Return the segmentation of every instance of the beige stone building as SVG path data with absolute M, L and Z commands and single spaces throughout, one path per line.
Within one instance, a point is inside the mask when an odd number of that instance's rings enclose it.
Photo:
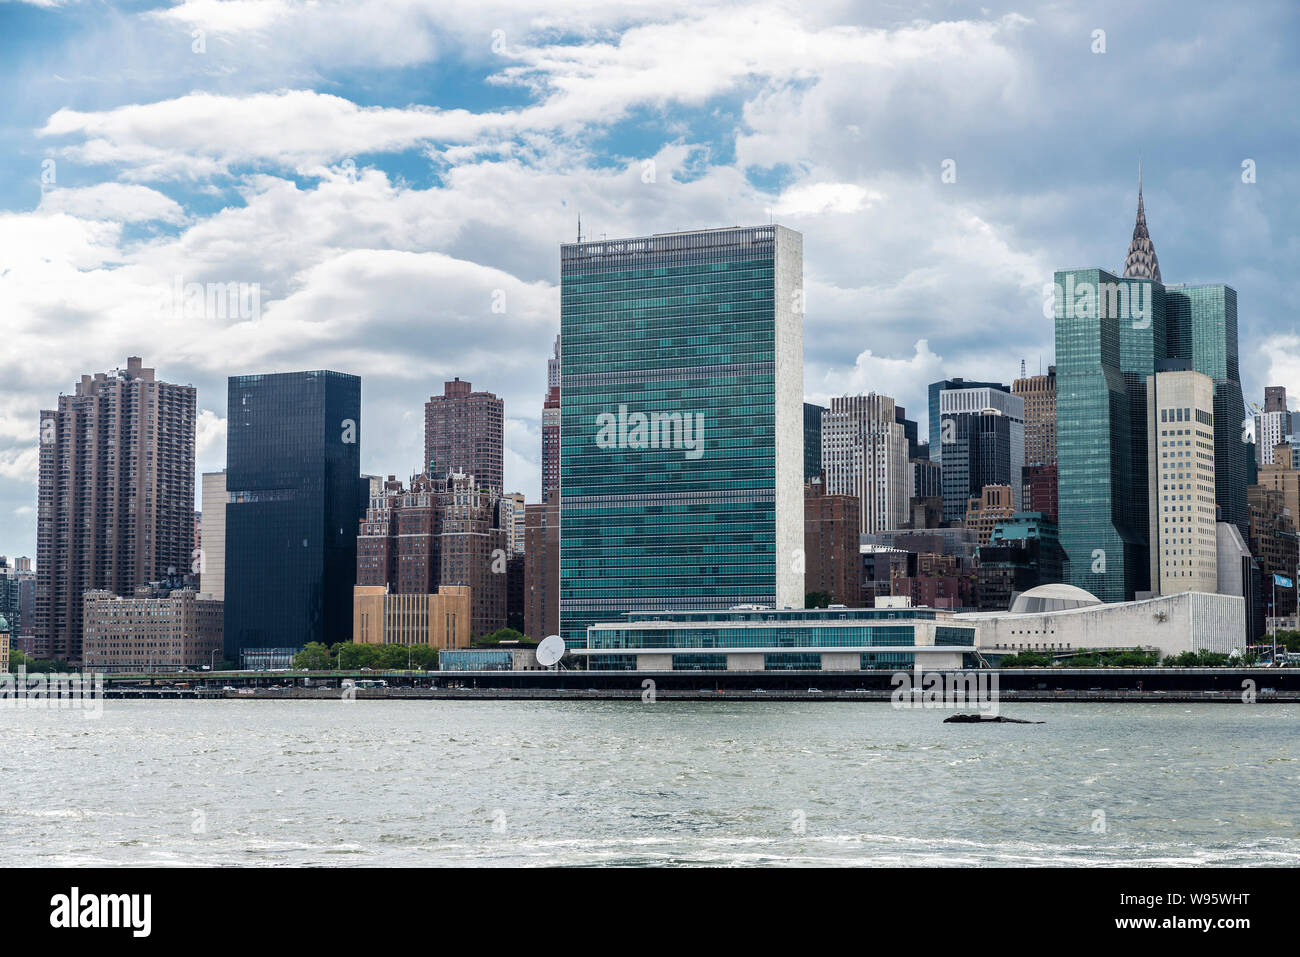
M 87 591 L 83 597 L 83 665 L 87 670 L 106 672 L 170 671 L 214 665 L 220 661 L 223 644 L 223 602 L 199 596 L 192 588 L 164 589 L 157 586 L 141 586 L 134 597 L 123 598 L 104 590 Z
M 359 585 L 354 587 L 353 616 L 353 642 L 360 644 L 428 645 L 441 650 L 469 647 L 471 638 L 471 588 L 463 585 L 440 586 L 435 594 L 390 593 L 383 585 Z
M 1024 401 L 1024 438 L 1025 444 L 1024 465 L 1055 465 L 1057 460 L 1056 449 L 1056 383 L 1055 366 L 1049 366 L 1048 374 L 1015 379 L 1012 385 L 1012 394 L 1021 396 Z
M 200 593 L 224 601 L 225 526 L 226 508 L 229 498 L 226 488 L 226 474 L 224 470 L 220 472 L 204 473 L 201 479 L 201 532 Z
M 1189 369 L 1159 372 L 1147 379 L 1149 518 L 1151 591 L 1162 596 L 1187 591 L 1213 593 L 1218 590 L 1215 465 L 1213 406 L 1214 380 Z
M 897 421 L 895 399 L 872 393 L 868 395 L 832 397 L 829 409 L 822 414 L 822 462 L 826 495 L 854 495 L 860 502 L 859 514 L 860 532 L 867 533 L 900 527 L 908 520 L 910 467 L 907 441 L 903 425 Z
M 988 544 L 996 524 L 1010 519 L 1016 510 L 1013 503 L 1013 491 L 1011 486 L 1001 485 L 987 485 L 981 491 L 980 498 L 973 497 L 968 499 L 965 523 L 966 527 L 977 532 L 980 545 Z

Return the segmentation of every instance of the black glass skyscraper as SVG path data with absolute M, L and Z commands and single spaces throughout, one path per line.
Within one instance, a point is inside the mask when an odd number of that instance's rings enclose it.
M 360 441 L 360 378 L 329 370 L 230 377 L 228 393 L 227 479 L 225 578 L 225 655 L 238 665 L 250 649 L 297 649 L 309 642 L 351 641 L 358 520 L 361 514 Z
M 941 431 L 940 395 L 944 390 L 990 388 L 1010 392 L 1010 388 L 998 382 L 986 382 L 968 381 L 958 377 L 935 382 L 928 384 L 928 453 L 930 461 L 941 462 L 943 449 Z M 909 455 L 914 457 L 915 453 L 909 449 Z
M 965 518 L 969 498 L 980 496 L 986 485 L 1013 485 L 1019 478 L 1019 467 L 1014 466 L 1014 422 L 1010 416 L 1000 414 L 963 412 L 950 415 L 952 421 L 951 440 L 946 443 L 942 471 L 943 517 L 945 521 L 960 521 Z

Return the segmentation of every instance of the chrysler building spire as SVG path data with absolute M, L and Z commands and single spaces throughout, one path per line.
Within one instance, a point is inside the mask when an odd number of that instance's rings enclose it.
M 1158 259 L 1148 231 L 1145 215 L 1142 188 L 1142 175 L 1141 162 L 1139 158 L 1139 186 L 1137 216 L 1132 238 L 1124 264 L 1123 277 L 1128 278 L 1153 279 L 1158 282 L 1162 281 Z

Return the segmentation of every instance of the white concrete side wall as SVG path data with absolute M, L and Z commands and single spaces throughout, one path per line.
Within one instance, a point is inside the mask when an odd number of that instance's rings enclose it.
M 1022 649 L 1041 650 L 1051 648 L 1089 649 L 1142 647 L 1156 649 L 1164 656 L 1202 650 L 1225 653 L 1245 645 L 1245 605 L 1243 597 L 1195 592 L 1186 592 L 1144 601 L 1114 604 L 1038 615 L 957 616 L 959 621 L 978 623 L 977 648 Z
M 727 654 L 727 671 L 759 671 L 764 670 L 764 657 L 762 653 L 746 653 L 742 654 Z
M 804 547 L 803 450 L 803 314 L 804 306 L 802 234 L 777 225 L 775 233 L 774 302 L 775 334 L 775 405 L 774 418 L 776 461 L 776 607 L 803 608 L 805 596 L 803 562 L 795 560 Z
M 860 669 L 861 659 L 860 653 L 822 653 L 821 658 L 821 667 L 823 671 L 856 671 Z
M 928 654 L 921 658 L 921 663 L 924 670 L 960 670 L 963 666 L 963 654 L 958 650 L 950 654 L 944 653 Z M 969 651 L 974 649 L 966 649 Z
M 201 557 L 200 593 L 224 601 L 224 581 L 226 508 L 229 498 L 226 486 L 226 472 L 202 473 L 201 480 L 200 528 L 201 538 Z
M 1197 593 L 1191 593 L 1186 596 L 1190 599 L 1192 650 L 1228 653 L 1235 649 L 1244 649 L 1247 642 L 1244 597 Z

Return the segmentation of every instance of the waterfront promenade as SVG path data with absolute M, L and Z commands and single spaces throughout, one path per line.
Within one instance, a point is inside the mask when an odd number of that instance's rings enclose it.
M 430 672 L 212 672 L 105 676 L 106 698 L 216 699 L 256 700 L 341 698 L 406 700 L 467 699 L 581 700 L 586 699 L 641 700 L 649 696 L 667 700 L 749 700 L 890 701 L 895 690 L 894 672 L 770 671 L 667 671 L 528 671 Z M 998 696 L 1004 702 L 1157 702 L 1300 703 L 1300 668 L 1204 668 L 1082 669 L 1048 668 L 1044 669 L 990 669 L 972 673 L 997 677 Z

